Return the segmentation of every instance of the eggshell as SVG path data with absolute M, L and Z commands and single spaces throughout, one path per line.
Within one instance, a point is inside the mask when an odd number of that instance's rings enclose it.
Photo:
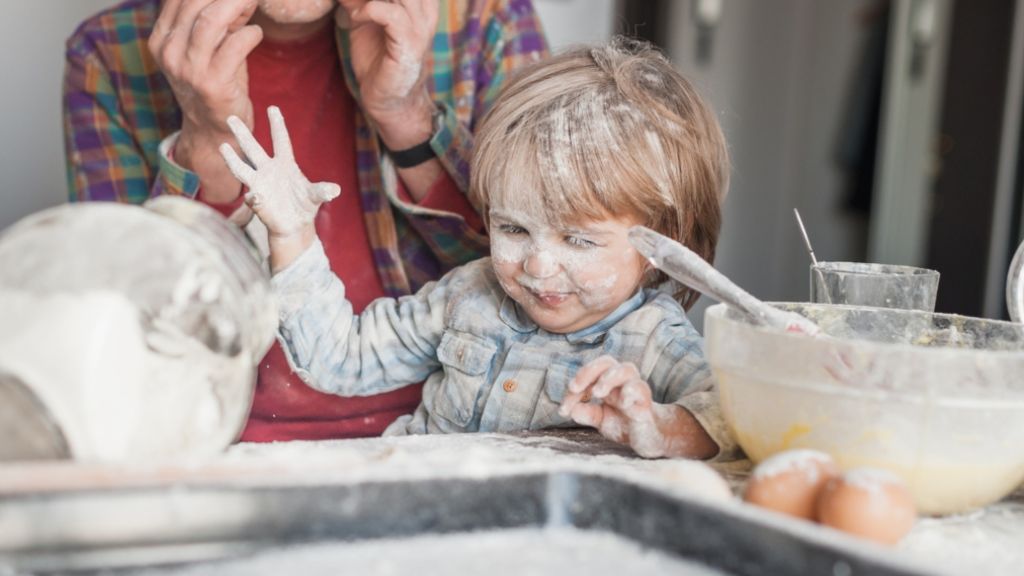
M 818 502 L 817 513 L 821 523 L 854 535 L 885 544 L 895 544 L 912 529 L 917 517 L 913 499 L 905 485 L 897 476 L 886 471 L 863 468 L 850 471 L 840 477 L 832 479 L 823 489 Z
M 828 481 L 839 474 L 838 466 L 828 454 L 813 450 L 793 450 L 774 455 L 758 465 L 747 484 L 744 495 L 744 501 L 778 512 L 807 520 L 815 520 L 816 505 L 819 493 Z

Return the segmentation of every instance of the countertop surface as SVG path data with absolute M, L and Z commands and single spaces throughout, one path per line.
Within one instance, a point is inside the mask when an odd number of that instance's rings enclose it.
M 147 463 L 115 464 L 29 463 L 0 465 L 0 502 L 51 493 L 193 486 L 292 486 L 396 480 L 434 479 L 447 477 L 476 478 L 565 470 L 612 476 L 689 499 L 708 498 L 679 480 L 679 461 L 640 459 L 630 449 L 610 442 L 587 430 L 565 430 L 516 435 L 484 434 L 234 445 L 224 454 L 212 458 Z M 765 520 L 800 537 L 836 543 L 859 553 L 884 557 L 937 574 L 1021 574 L 1024 560 L 1024 491 L 1019 491 L 1000 502 L 968 514 L 920 519 L 910 534 L 894 549 L 880 547 L 813 524 L 784 517 L 732 500 L 710 502 L 736 513 Z M 735 496 L 741 492 L 751 466 L 747 460 L 713 466 L 726 478 Z

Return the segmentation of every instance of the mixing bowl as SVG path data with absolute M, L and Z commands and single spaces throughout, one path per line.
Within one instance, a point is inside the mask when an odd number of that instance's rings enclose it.
M 109 203 L 66 204 L 26 217 L 0 235 L 0 461 L 61 458 L 119 461 L 217 453 L 233 441 L 242 430 L 250 407 L 258 363 L 273 341 L 278 316 L 268 277 L 241 232 L 212 209 L 184 198 L 160 197 L 141 207 Z
M 723 304 L 708 308 L 705 318 L 707 357 L 718 382 L 724 414 L 738 442 L 755 463 L 785 449 L 812 448 L 830 453 L 844 469 L 863 466 L 884 468 L 896 473 L 908 483 L 920 511 L 929 515 L 960 512 L 992 503 L 1015 489 L 1024 479 L 1024 326 L 1013 323 L 918 311 L 821 304 L 776 304 L 814 320 L 824 333 L 814 337 L 753 326 Z

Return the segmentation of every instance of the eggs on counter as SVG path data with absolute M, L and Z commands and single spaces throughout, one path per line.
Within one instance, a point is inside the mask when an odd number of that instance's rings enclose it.
M 813 450 L 794 450 L 777 454 L 765 460 L 756 467 L 745 489 L 744 500 L 749 503 L 798 518 L 818 522 L 851 534 L 886 544 L 895 544 L 912 528 L 916 519 L 916 512 L 911 495 L 901 480 L 890 472 L 863 468 L 841 473 L 838 466 L 828 454 Z
M 846 532 L 885 544 L 895 544 L 913 528 L 917 516 L 912 497 L 902 480 L 890 472 L 873 469 L 863 468 L 849 471 L 839 477 L 831 479 L 819 496 L 817 509 L 818 519 L 821 523 Z
M 794 450 L 777 454 L 763 461 L 754 471 L 745 489 L 744 498 L 747 502 L 785 514 L 808 520 L 815 520 L 817 497 L 827 482 L 840 473 L 839 468 L 828 454 L 812 450 Z

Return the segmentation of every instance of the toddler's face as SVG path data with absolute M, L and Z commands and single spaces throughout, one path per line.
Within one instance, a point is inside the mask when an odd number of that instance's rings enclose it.
M 495 206 L 489 211 L 492 261 L 499 282 L 508 295 L 515 300 L 538 326 L 552 333 L 571 333 L 592 325 L 606 316 L 635 293 L 640 284 L 647 264 L 627 239 L 628 228 L 641 222 L 633 218 L 611 219 L 583 222 L 570 226 L 550 222 L 546 217 L 521 212 L 509 207 Z

